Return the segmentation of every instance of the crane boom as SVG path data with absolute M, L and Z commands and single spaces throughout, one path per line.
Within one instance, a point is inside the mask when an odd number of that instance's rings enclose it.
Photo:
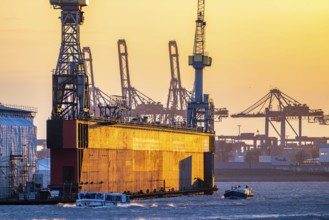
M 162 116 L 163 109 L 163 105 L 158 102 L 156 102 L 152 99 L 136 89 L 131 85 L 130 80 L 128 57 L 127 45 L 125 39 L 120 39 L 122 40 L 118 40 L 118 50 L 120 70 L 121 82 L 122 96 L 128 101 L 127 105 L 131 111 L 131 116 L 143 116 L 150 117 L 150 120 L 153 121 L 159 120 Z
M 124 39 L 120 39 L 119 41 L 118 39 L 118 50 L 119 58 L 120 72 L 121 82 L 122 96 L 126 98 L 128 103 L 129 108 L 132 108 L 132 89 L 130 82 L 130 78 L 128 60 L 128 54 L 126 42 Z
M 178 47 L 176 41 L 169 41 L 168 45 L 169 47 L 169 56 L 170 62 L 171 78 L 168 97 L 167 102 L 165 118 L 165 122 L 172 121 L 186 121 L 186 115 L 187 105 L 190 100 L 192 96 L 191 92 L 182 87 L 180 72 L 179 58 Z
M 119 119 L 124 120 L 128 113 L 128 108 L 126 105 L 126 101 L 123 97 L 115 95 L 108 95 L 96 86 L 95 83 L 93 67 L 93 60 L 91 51 L 90 47 L 83 47 L 84 63 L 86 72 L 88 76 L 91 80 L 89 87 L 90 105 L 90 116 L 96 118 L 111 118 L 111 120 L 115 119 Z
M 131 85 L 129 69 L 128 55 L 128 51 L 126 42 L 124 39 L 120 39 L 119 41 L 118 39 L 118 53 L 119 57 L 120 73 L 121 80 L 122 96 L 126 98 L 128 102 L 128 106 L 132 109 L 132 108 L 136 108 L 137 105 L 142 103 L 143 104 L 156 103 L 155 101 L 146 95 L 136 89 Z
M 84 57 L 84 61 L 85 69 L 87 74 L 90 78 L 91 79 L 89 91 L 90 97 L 90 112 L 94 114 L 96 111 L 96 105 L 97 107 L 96 98 L 96 94 L 95 85 L 93 69 L 93 60 L 91 51 L 90 47 L 83 47 L 82 50 Z
M 196 23 L 195 37 L 194 46 L 194 54 L 200 54 L 204 55 L 205 49 L 205 32 L 206 22 L 204 21 L 205 5 L 205 0 L 198 0 L 197 18 Z

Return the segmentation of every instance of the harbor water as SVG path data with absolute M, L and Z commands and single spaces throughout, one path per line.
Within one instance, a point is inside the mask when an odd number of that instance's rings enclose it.
M 329 182 L 253 182 L 247 183 L 235 182 L 227 183 L 216 183 L 220 190 L 212 196 L 185 196 L 170 198 L 163 198 L 144 200 L 136 200 L 128 205 L 121 205 L 116 207 L 84 208 L 77 207 L 73 204 L 44 205 L 40 206 L 0 206 L 0 219 L 187 219 L 276 219 L 329 219 Z M 229 189 L 233 185 L 240 185 L 243 187 L 247 185 L 254 190 L 254 198 L 246 200 L 235 200 L 222 198 L 225 189 Z

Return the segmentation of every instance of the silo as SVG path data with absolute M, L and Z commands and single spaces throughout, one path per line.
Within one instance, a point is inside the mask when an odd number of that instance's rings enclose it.
M 8 198 L 16 195 L 20 192 L 25 191 L 26 183 L 31 181 L 36 168 L 36 135 L 37 129 L 33 122 L 37 110 L 34 108 L 18 106 L 6 105 L 0 103 L 0 198 Z

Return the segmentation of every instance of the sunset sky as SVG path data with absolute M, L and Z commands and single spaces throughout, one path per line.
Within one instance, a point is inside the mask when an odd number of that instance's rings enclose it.
M 213 59 L 213 66 L 204 70 L 204 93 L 209 93 L 215 102 L 216 107 L 225 107 L 232 113 L 238 113 L 250 106 L 272 89 L 277 88 L 300 102 L 308 105 L 313 109 L 322 109 L 329 115 L 329 0 L 207 0 L 205 18 L 207 22 L 206 39 L 206 50 Z M 170 68 L 168 50 L 168 41 L 176 40 L 179 48 L 182 83 L 185 88 L 192 90 L 194 78 L 194 69 L 187 64 L 187 56 L 192 54 L 193 47 L 197 0 L 90 0 L 90 6 L 84 8 L 85 14 L 85 21 L 81 29 L 82 46 L 90 46 L 93 54 L 96 85 L 109 94 L 121 94 L 117 44 L 117 40 L 123 38 L 127 41 L 129 56 L 131 80 L 132 85 L 155 100 L 165 104 L 168 93 L 170 78 Z M 60 45 L 60 10 L 53 10 L 48 0 L 14 0 L 1 2 L 0 15 L 0 103 L 15 104 L 38 107 L 38 111 L 35 121 L 38 131 L 38 138 L 46 138 L 46 119 L 50 117 L 51 107 L 51 72 L 56 66 Z M 241 132 L 257 132 L 264 133 L 264 119 L 233 119 L 229 118 L 220 123 L 216 123 L 216 135 L 238 134 L 238 125 L 241 125 Z M 329 126 L 321 126 L 317 124 L 308 124 L 304 121 L 304 136 L 329 136 Z

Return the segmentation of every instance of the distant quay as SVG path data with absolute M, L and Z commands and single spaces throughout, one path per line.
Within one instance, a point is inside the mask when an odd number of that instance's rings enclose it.
M 249 169 L 215 169 L 215 182 L 304 182 L 329 181 L 329 172 L 315 172 L 311 173 L 307 172 L 298 172 L 285 170 L 273 169 L 256 169 L 253 168 Z

